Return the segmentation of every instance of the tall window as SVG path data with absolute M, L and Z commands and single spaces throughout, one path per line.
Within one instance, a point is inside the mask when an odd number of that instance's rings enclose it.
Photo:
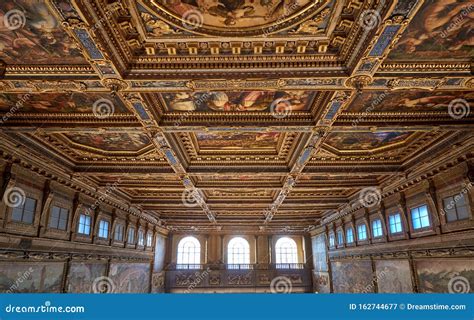
M 12 220 L 16 222 L 20 222 L 28 224 L 32 224 L 33 223 L 34 215 L 36 208 L 36 200 L 32 198 L 26 197 L 24 203 L 18 206 L 13 208 L 12 213 Z
M 464 220 L 469 218 L 469 213 L 466 201 L 465 195 L 461 193 L 456 195 L 448 197 L 443 200 L 443 206 L 446 213 L 446 218 L 447 222 L 451 222 L 460 220 Z
M 128 233 L 127 240 L 128 244 L 134 244 L 135 240 L 135 228 L 131 227 L 130 227 L 128 231 Z
M 390 233 L 393 234 L 401 233 L 403 230 L 402 226 L 401 217 L 399 213 L 395 213 L 395 214 L 389 216 L 389 225 Z
M 178 245 L 177 258 L 177 269 L 197 269 L 199 268 L 201 253 L 201 247 L 200 242 L 195 238 L 190 236 L 182 239 L 181 240 Z
M 85 214 L 80 214 L 78 226 L 78 230 L 77 230 L 79 234 L 88 235 L 90 234 L 91 222 L 91 217 Z
M 228 246 L 228 259 L 227 263 L 228 263 L 230 269 L 238 268 L 242 269 L 246 269 L 250 268 L 250 250 L 249 243 L 243 238 L 239 237 L 235 237 L 229 241 Z
M 124 233 L 124 226 L 121 224 L 117 224 L 115 228 L 114 239 L 114 240 L 122 242 L 123 241 Z
M 421 205 L 423 206 L 416 207 L 411 209 L 411 214 L 413 229 L 420 229 L 430 227 L 430 222 L 429 218 L 428 209 L 426 205 Z
M 138 230 L 138 245 L 140 246 L 144 246 L 144 234 L 142 230 Z
M 67 229 L 67 224 L 68 220 L 69 210 L 57 206 L 53 206 L 51 209 L 50 216 L 49 227 L 54 229 L 65 230 Z
M 367 240 L 367 228 L 365 224 L 360 224 L 362 225 L 358 225 L 357 230 L 358 228 L 358 239 L 359 241 L 363 240 Z
M 109 222 L 105 220 L 101 220 L 99 223 L 99 227 L 98 234 L 99 238 L 107 239 L 108 238 L 109 226 Z
M 352 228 L 348 228 L 346 231 L 346 242 L 349 244 L 354 242 L 354 237 L 353 230 Z
M 276 243 L 275 247 L 276 255 L 276 260 L 277 268 L 283 268 L 287 266 L 281 264 L 297 264 L 298 262 L 297 251 L 297 247 L 296 243 L 292 238 L 284 237 L 279 239 Z
M 151 232 L 148 232 L 147 235 L 146 246 L 148 247 L 152 247 L 152 244 L 153 236 Z
M 335 237 L 333 233 L 329 234 L 329 247 L 335 247 Z
M 341 230 L 337 231 L 338 246 L 339 245 L 343 245 L 344 243 L 344 238 L 342 230 Z
M 372 231 L 374 238 L 381 237 L 382 237 L 383 233 L 382 225 L 382 221 L 379 219 L 377 219 L 372 221 Z

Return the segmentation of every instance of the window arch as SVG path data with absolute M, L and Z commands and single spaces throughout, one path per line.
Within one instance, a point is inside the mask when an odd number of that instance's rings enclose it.
M 277 240 L 275 247 L 276 259 L 277 268 L 291 267 L 291 264 L 297 264 L 298 262 L 297 244 L 294 240 L 288 237 L 283 237 Z
M 177 256 L 177 269 L 200 269 L 201 253 L 201 246 L 199 241 L 195 237 L 189 236 L 180 240 L 178 245 Z
M 250 248 L 249 244 L 247 240 L 241 237 L 235 237 L 229 241 L 227 249 L 228 249 L 227 254 L 228 259 L 227 260 L 228 265 L 229 269 L 250 269 Z

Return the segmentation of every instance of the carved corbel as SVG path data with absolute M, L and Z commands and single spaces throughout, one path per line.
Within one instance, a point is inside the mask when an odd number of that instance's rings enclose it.
M 355 89 L 359 93 L 361 92 L 363 88 L 367 86 L 373 82 L 373 78 L 371 76 L 365 75 L 359 75 L 357 76 L 353 76 L 346 80 L 344 85 L 349 88 Z
M 129 86 L 127 82 L 119 79 L 113 78 L 107 78 L 102 80 L 102 81 L 103 86 L 111 90 L 111 93 L 114 97 L 118 92 L 126 90 L 130 87 Z

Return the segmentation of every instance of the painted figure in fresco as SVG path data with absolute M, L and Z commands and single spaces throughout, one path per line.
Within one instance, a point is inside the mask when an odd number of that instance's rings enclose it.
M 427 3 L 418 15 L 421 18 L 414 20 L 414 24 L 409 27 L 409 31 L 398 43 L 397 48 L 402 48 L 408 54 L 418 51 L 444 51 L 455 52 L 460 50 L 464 47 L 470 47 L 474 46 L 474 34 L 472 30 L 474 26 L 474 5 L 468 1 L 450 0 L 444 0 Z
M 7 63 L 32 62 L 41 63 L 53 63 L 52 59 L 60 63 L 80 63 L 85 62 L 77 46 L 74 42 L 69 40 L 68 35 L 60 27 L 56 19 L 50 12 L 46 4 L 42 3 L 19 0 L 19 1 L 0 3 L 0 58 L 4 59 Z M 19 10 L 25 14 L 26 21 L 25 26 L 11 31 L 6 24 L 5 14 L 11 10 Z

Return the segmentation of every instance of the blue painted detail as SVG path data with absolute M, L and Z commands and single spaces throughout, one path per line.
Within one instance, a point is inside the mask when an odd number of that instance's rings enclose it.
M 133 104 L 134 109 L 136 110 L 142 120 L 149 120 L 150 118 L 143 106 L 140 102 L 137 102 Z
M 166 150 L 165 153 L 165 155 L 172 165 L 173 165 L 177 164 L 177 160 L 176 159 L 170 150 Z
M 384 30 L 373 48 L 370 53 L 369 56 L 382 56 L 385 50 L 390 44 L 400 29 L 402 25 L 389 25 L 391 26 L 386 26 Z
M 104 59 L 103 55 L 102 54 L 98 49 L 90 37 L 89 33 L 84 29 L 75 29 L 74 31 L 78 38 L 81 42 L 87 51 L 92 60 L 97 60 Z
M 334 101 L 331 106 L 329 111 L 328 112 L 325 117 L 326 120 L 332 120 L 336 114 L 339 110 L 342 105 L 342 102 L 338 101 Z

